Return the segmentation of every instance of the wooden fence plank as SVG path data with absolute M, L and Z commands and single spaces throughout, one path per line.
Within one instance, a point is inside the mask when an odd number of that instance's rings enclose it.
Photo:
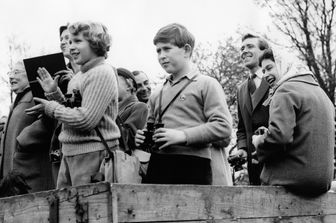
M 146 222 L 151 223 L 155 222 L 166 223 L 281 223 L 336 223 L 336 193 L 328 193 L 316 198 L 304 198 L 293 195 L 281 187 L 229 187 L 185 185 L 131 185 L 115 184 L 101 183 L 71 188 L 0 199 L 0 222 L 12 223 L 21 222 L 48 222 L 49 212 L 48 198 L 56 195 L 59 199 L 59 222 L 76 222 L 76 208 L 76 203 L 88 205 L 88 222 L 92 223 L 121 222 Z
M 118 216 L 119 222 L 172 222 L 183 221 L 187 222 L 192 221 L 223 222 L 291 222 L 293 221 L 287 219 L 297 219 L 293 222 L 307 222 L 306 219 L 311 219 L 311 222 L 336 222 L 336 194 L 332 193 L 328 193 L 316 198 L 304 198 L 296 196 L 288 192 L 283 187 L 230 187 L 179 185 L 130 185 L 114 184 L 112 187 L 112 193 L 117 193 L 118 201 Z
M 110 185 L 106 183 L 102 184 L 88 185 L 78 187 L 52 191 L 48 191 L 31 194 L 0 199 L 0 215 L 2 222 L 10 223 L 19 222 L 29 222 L 33 223 L 42 222 L 48 222 L 49 214 L 49 207 L 48 198 L 52 195 L 57 195 L 59 198 L 59 222 L 76 222 L 76 201 L 81 204 L 87 203 L 88 205 L 89 222 L 100 223 L 111 222 L 111 211 Z

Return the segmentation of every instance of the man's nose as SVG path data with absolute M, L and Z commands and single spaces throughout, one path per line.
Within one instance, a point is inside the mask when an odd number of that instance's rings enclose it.
M 242 56 L 248 52 L 248 50 L 249 49 L 245 48 L 241 50 L 241 56 Z

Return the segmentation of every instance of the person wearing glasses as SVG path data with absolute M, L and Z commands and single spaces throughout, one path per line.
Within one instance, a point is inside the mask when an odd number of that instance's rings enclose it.
M 13 67 L 9 75 L 10 90 L 16 94 L 16 98 L 10 108 L 10 110 L 6 124 L 4 128 L 4 133 L 2 137 L 0 153 L 1 157 L 0 162 L 1 167 L 0 175 L 0 179 L 4 178 L 7 174 L 13 170 L 22 173 L 27 183 L 31 188 L 30 192 L 34 192 L 52 189 L 51 168 L 48 156 L 49 156 L 49 146 L 52 132 L 47 128 L 51 125 L 52 120 L 44 116 L 28 115 L 23 111 L 28 108 L 35 106 L 23 62 L 19 60 Z

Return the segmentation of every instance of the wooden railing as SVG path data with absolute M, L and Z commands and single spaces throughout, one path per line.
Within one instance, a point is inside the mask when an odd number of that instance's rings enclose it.
M 220 223 L 232 222 L 247 223 L 290 223 L 308 223 L 313 222 L 336 223 L 336 193 L 327 193 L 316 198 L 307 198 L 299 197 L 288 192 L 283 187 L 231 187 L 209 186 L 179 185 L 129 185 L 101 183 L 58 190 L 37 193 L 0 199 L 0 222 L 33 222 L 92 222 L 96 223 L 117 222 L 188 222 L 199 223 L 203 222 Z

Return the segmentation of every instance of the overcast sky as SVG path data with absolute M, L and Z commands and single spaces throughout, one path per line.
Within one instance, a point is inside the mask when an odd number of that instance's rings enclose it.
M 8 71 L 8 37 L 14 35 L 20 42 L 24 42 L 31 47 L 30 52 L 31 56 L 38 56 L 43 52 L 47 54 L 59 52 L 59 36 L 58 29 L 60 25 L 82 20 L 92 20 L 101 22 L 107 26 L 113 39 L 112 47 L 107 60 L 116 67 L 124 67 L 131 70 L 144 70 L 152 80 L 164 73 L 157 61 L 155 49 L 152 40 L 158 29 L 170 23 L 175 22 L 185 25 L 196 37 L 196 42 L 215 42 L 223 38 L 236 35 L 238 29 L 242 32 L 250 31 L 264 34 L 271 22 L 266 11 L 256 6 L 253 0 L 127 0 L 6 0 L 0 0 L 0 22 L 1 26 L 0 37 L 0 71 L 2 75 Z M 9 101 L 0 92 L 0 115 L 6 113 Z M 3 85 L 0 90 L 4 91 Z

